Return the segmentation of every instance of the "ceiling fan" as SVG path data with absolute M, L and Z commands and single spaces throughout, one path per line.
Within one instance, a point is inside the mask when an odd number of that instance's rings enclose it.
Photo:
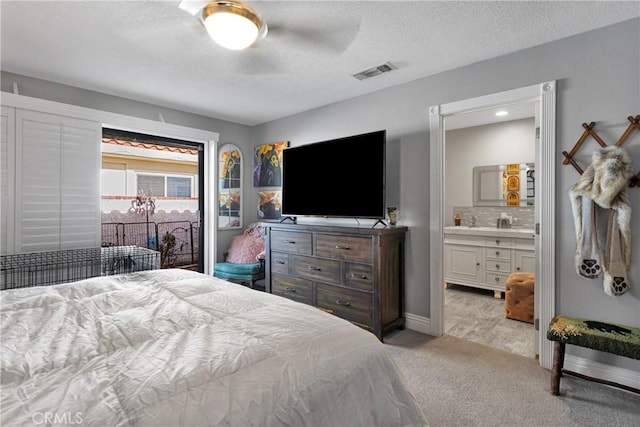
M 250 6 L 238 0 L 182 0 L 179 5 L 180 9 L 198 18 L 214 41 L 225 48 L 233 50 L 241 50 L 253 45 L 259 40 L 264 38 L 268 31 L 267 25 Z
M 236 73 L 248 75 L 267 75 L 287 72 L 304 67 L 312 69 L 318 61 L 323 61 L 338 57 L 353 43 L 359 33 L 362 15 L 362 5 L 358 2 L 345 2 L 338 7 L 334 2 L 285 2 L 255 1 L 245 2 L 238 0 L 182 0 L 179 4 L 179 9 L 194 17 L 200 29 L 206 29 L 210 37 L 215 39 L 207 27 L 214 24 L 216 18 L 226 12 L 227 17 L 237 18 L 236 14 L 242 16 L 246 25 L 251 28 L 253 34 L 241 46 L 235 45 L 227 48 L 236 49 L 221 57 L 216 50 L 203 49 L 202 54 L 225 60 L 216 62 L 217 66 Z M 231 36 L 232 42 L 237 42 L 241 37 Z M 238 50 L 249 46 L 252 49 Z M 267 29 L 266 19 L 270 23 Z M 197 34 L 204 34 L 203 30 Z

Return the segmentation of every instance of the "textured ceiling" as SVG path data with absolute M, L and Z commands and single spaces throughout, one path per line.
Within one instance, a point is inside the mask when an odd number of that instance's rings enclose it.
M 269 35 L 256 46 L 245 51 L 228 51 L 213 43 L 196 19 L 177 8 L 180 1 L 2 1 L 0 5 L 1 23 L 1 63 L 2 70 L 244 124 L 254 125 L 466 65 L 640 16 L 640 2 L 478 1 L 394 1 L 374 2 L 258 1 L 248 2 L 269 24 Z M 388 61 L 397 66 L 398 70 L 364 81 L 358 81 L 350 75 Z

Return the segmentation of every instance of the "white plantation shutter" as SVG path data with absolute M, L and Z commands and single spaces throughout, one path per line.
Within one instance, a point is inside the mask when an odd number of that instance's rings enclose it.
M 15 172 L 14 168 L 15 146 L 15 109 L 2 106 L 0 117 L 0 254 L 5 255 L 13 252 L 13 228 L 14 184 L 14 176 Z
M 63 126 L 61 173 L 61 248 L 78 248 L 99 247 L 101 242 L 100 193 L 100 141 L 102 130 L 100 125 L 96 128 L 94 123 L 88 122 L 84 127 L 72 126 Z
M 16 181 L 15 252 L 27 252 L 100 246 L 99 189 L 100 158 L 99 147 L 101 125 L 94 122 L 23 110 L 16 110 Z

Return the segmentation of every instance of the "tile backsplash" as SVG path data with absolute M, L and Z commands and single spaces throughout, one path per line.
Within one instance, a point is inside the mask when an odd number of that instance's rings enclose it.
M 496 227 L 497 220 L 503 212 L 513 217 L 512 228 L 519 229 L 533 229 L 535 225 L 534 218 L 534 207 L 478 207 L 469 206 L 465 207 L 454 207 L 449 219 L 445 219 L 445 225 L 453 225 L 453 220 L 457 212 L 460 214 L 462 227 L 471 225 L 471 220 L 474 215 L 476 218 L 476 226 L 481 227 Z

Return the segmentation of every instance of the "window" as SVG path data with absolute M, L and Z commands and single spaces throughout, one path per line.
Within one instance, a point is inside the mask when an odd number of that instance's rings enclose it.
M 164 177 L 162 176 L 142 175 L 138 175 L 137 189 L 141 189 L 148 195 L 152 195 L 158 197 L 162 197 L 165 195 L 164 186 Z
M 193 177 L 164 176 L 160 175 L 147 175 L 137 174 L 137 188 L 143 190 L 148 195 L 152 195 L 156 197 L 169 197 L 192 198 L 192 187 Z
M 191 197 L 191 178 L 183 177 L 166 177 L 166 195 L 169 197 Z
M 219 176 L 218 225 L 218 229 L 227 229 L 242 228 L 241 196 L 242 192 L 242 157 L 238 147 L 231 144 L 226 144 L 219 148 Z

